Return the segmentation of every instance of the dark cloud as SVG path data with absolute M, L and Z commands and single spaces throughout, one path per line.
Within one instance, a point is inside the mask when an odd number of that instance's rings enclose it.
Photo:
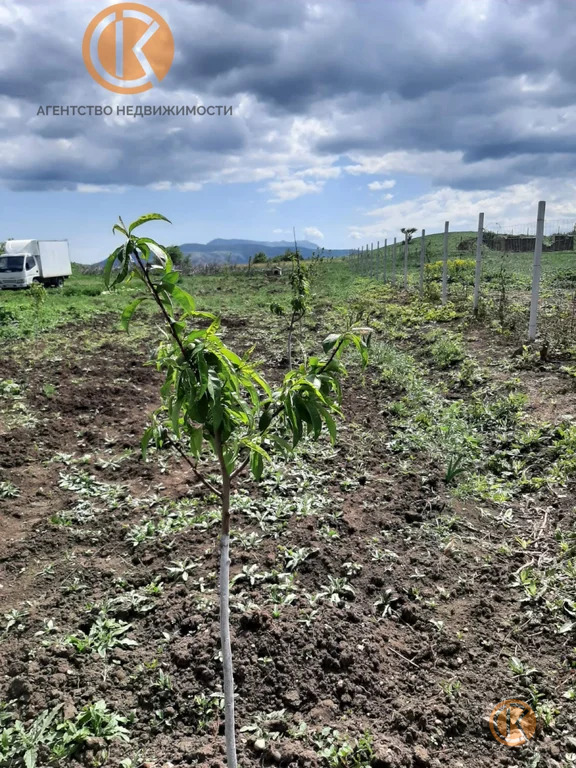
M 77 184 L 151 184 L 168 179 L 175 183 L 263 179 L 322 163 L 339 163 L 341 157 L 353 153 L 376 158 L 390 152 L 459 153 L 460 161 L 424 170 L 434 182 L 464 189 L 496 187 L 540 176 L 566 176 L 574 171 L 576 119 L 575 53 L 570 34 L 576 20 L 576 3 L 559 0 L 375 0 L 211 0 L 207 2 L 164 0 L 161 10 L 173 28 L 177 50 L 173 68 L 160 88 L 142 97 L 116 98 L 93 83 L 83 67 L 80 48 L 84 27 L 102 5 L 66 0 L 57 7 L 25 0 L 9 0 L 0 15 L 0 93 L 11 110 L 0 110 L 0 155 L 9 155 L 0 172 L 6 184 L 68 189 Z M 233 104 L 235 118 L 119 120 L 35 117 L 38 104 Z M 299 126 L 309 119 L 322 130 L 303 131 Z

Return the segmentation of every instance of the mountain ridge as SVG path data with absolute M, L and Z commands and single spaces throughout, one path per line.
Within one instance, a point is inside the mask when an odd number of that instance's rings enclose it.
M 192 264 L 247 264 L 249 259 L 259 252 L 264 252 L 269 259 L 282 255 L 288 250 L 294 250 L 294 241 L 263 241 L 257 240 L 216 238 L 206 243 L 199 243 L 191 242 L 178 245 L 185 255 L 189 256 Z M 304 259 L 311 259 L 313 255 L 322 251 L 322 246 L 307 240 L 298 241 L 298 250 Z M 337 249 L 333 250 L 325 249 L 322 254 L 327 258 L 347 256 L 352 249 Z M 106 258 L 91 265 L 102 269 L 106 262 Z

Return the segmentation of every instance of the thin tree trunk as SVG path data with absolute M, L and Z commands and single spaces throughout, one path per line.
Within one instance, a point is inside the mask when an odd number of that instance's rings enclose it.
M 230 577 L 230 559 L 229 555 L 230 533 L 230 495 L 231 485 L 230 476 L 225 464 L 223 452 L 219 439 L 216 442 L 222 477 L 222 523 L 220 543 L 220 567 L 219 586 L 220 608 L 220 629 L 223 664 L 225 715 L 225 734 L 227 761 L 228 768 L 237 768 L 236 742 L 235 735 L 234 686 L 233 666 L 230 633 L 229 587 Z
M 288 330 L 287 347 L 288 370 L 292 370 L 292 353 L 293 341 L 294 321 L 295 323 L 294 315 L 292 315 L 290 325 Z

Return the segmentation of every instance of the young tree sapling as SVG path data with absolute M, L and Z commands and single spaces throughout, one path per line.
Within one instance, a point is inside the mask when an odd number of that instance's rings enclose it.
M 167 219 L 159 214 L 147 214 L 127 227 L 121 220 L 114 228 L 126 241 L 110 255 L 103 272 L 108 289 L 133 279 L 141 282 L 142 291 L 126 307 L 122 315 L 122 324 L 126 330 L 136 310 L 144 301 L 153 301 L 161 313 L 163 338 L 153 362 L 165 376 L 161 391 L 162 406 L 155 412 L 142 440 L 143 452 L 151 442 L 158 448 L 168 448 L 178 453 L 201 483 L 219 498 L 221 512 L 219 593 L 220 597 L 220 633 L 223 661 L 226 753 L 229 768 L 237 767 L 234 708 L 234 685 L 229 623 L 230 509 L 232 487 L 246 468 L 259 480 L 271 450 L 288 456 L 306 435 L 316 440 L 326 429 L 334 442 L 336 435 L 335 416 L 340 415 L 341 379 L 346 373 L 341 357 L 347 347 L 354 346 L 360 354 L 362 365 L 367 364 L 369 329 L 355 329 L 329 335 L 323 342 L 323 356 L 309 356 L 299 367 L 288 372 L 279 386 L 271 387 L 251 363 L 249 354 L 240 357 L 225 345 L 218 334 L 219 321 L 214 313 L 197 311 L 193 297 L 179 285 L 180 275 L 174 270 L 167 250 L 150 238 L 138 237 L 134 231 L 147 222 Z M 218 486 L 209 481 L 204 468 L 211 455 L 216 459 L 220 478 Z M 112 273 L 117 261 L 119 271 Z

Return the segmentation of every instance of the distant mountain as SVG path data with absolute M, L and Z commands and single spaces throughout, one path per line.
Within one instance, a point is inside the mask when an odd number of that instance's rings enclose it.
M 284 254 L 288 248 L 294 250 L 294 243 L 290 241 L 264 241 L 233 239 L 225 239 L 217 238 L 206 244 L 194 243 L 185 243 L 180 246 L 181 250 L 188 255 L 194 263 L 247 263 L 250 257 L 261 251 L 265 253 L 269 259 Z M 316 244 L 306 240 L 298 242 L 299 251 L 305 260 L 322 249 Z M 324 250 L 324 257 L 335 257 L 348 255 L 350 251 L 346 249 Z
M 262 251 L 270 259 L 285 253 L 287 249 L 294 250 L 294 243 L 290 241 L 262 241 L 235 239 L 226 239 L 216 238 L 206 244 L 196 243 L 185 243 L 180 246 L 182 252 L 190 257 L 193 264 L 211 264 L 228 263 L 237 264 L 248 263 L 249 258 Z M 321 250 L 321 246 L 306 240 L 298 241 L 299 252 L 304 259 L 308 259 Z M 346 256 L 351 252 L 347 249 L 330 250 L 326 249 L 323 254 L 326 258 Z M 106 259 L 91 266 L 103 269 Z

